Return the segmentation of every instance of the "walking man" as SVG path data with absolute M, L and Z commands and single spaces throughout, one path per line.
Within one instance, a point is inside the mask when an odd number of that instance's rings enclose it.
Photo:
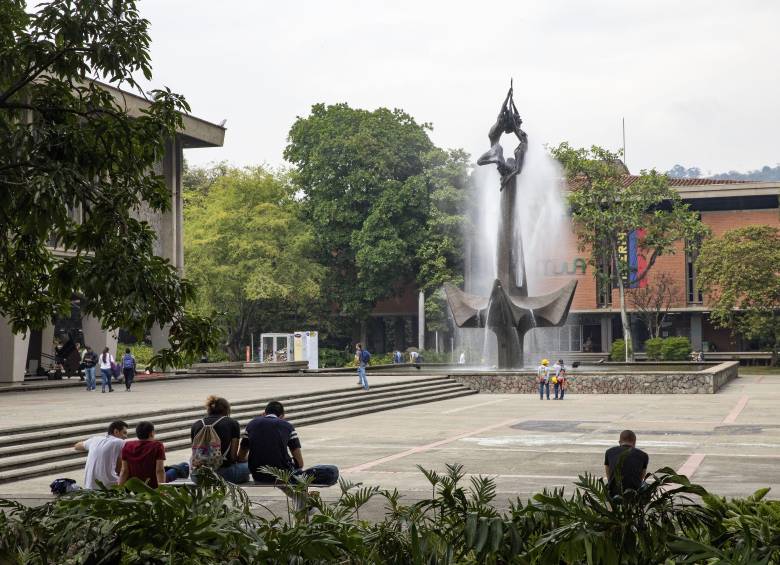
M 549 362 L 547 359 L 543 359 L 537 369 L 537 378 L 540 400 L 543 400 L 545 392 L 548 400 L 550 399 L 550 386 L 549 381 L 550 373 Z
M 643 451 L 636 448 L 636 434 L 630 430 L 623 430 L 619 437 L 619 445 L 608 449 L 605 454 L 604 465 L 610 493 L 613 496 L 620 495 L 624 490 L 631 489 L 638 490 L 645 479 L 649 462 L 649 456 Z
M 358 363 L 358 369 L 359 383 L 365 391 L 369 391 L 369 387 L 366 376 L 366 368 L 370 360 L 371 354 L 365 349 L 364 349 L 361 343 L 357 343 L 356 348 L 356 355 Z
M 122 369 L 127 392 L 131 391 L 131 386 L 135 376 L 136 368 L 136 361 L 131 352 L 130 348 L 126 348 L 125 353 L 122 358 Z
M 87 346 L 83 359 L 84 370 L 86 382 L 86 391 L 92 391 L 96 389 L 96 366 L 98 362 L 98 356 L 89 345 Z
M 124 421 L 116 420 L 109 425 L 106 435 L 95 436 L 74 445 L 74 450 L 88 453 L 85 468 L 84 489 L 95 489 L 99 488 L 98 482 L 107 487 L 118 484 L 121 467 L 121 455 L 127 434 L 127 425 Z

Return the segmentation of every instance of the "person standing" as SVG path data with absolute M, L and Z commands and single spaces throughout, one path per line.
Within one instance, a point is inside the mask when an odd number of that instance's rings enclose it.
M 136 361 L 131 352 L 130 348 L 126 348 L 125 353 L 122 358 L 122 369 L 127 393 L 129 392 L 135 376 L 136 370 Z
M 96 366 L 98 362 L 98 356 L 90 346 L 86 346 L 86 351 L 83 357 L 83 361 L 86 384 L 86 391 L 92 391 L 96 389 Z
M 560 359 L 552 366 L 554 391 L 554 400 L 563 399 L 564 395 L 564 387 L 566 370 L 563 359 Z
M 560 387 L 560 394 L 559 399 L 562 400 L 564 399 L 566 388 L 567 390 L 567 371 L 565 366 L 562 360 L 559 360 L 560 368 L 557 375 L 558 386 Z
M 365 349 L 363 347 L 361 343 L 357 343 L 356 348 L 356 354 L 358 365 L 358 369 L 359 383 L 365 391 L 369 390 L 366 374 L 366 368 L 370 360 L 370 353 Z
M 101 482 L 105 487 L 110 487 L 119 483 L 119 475 L 121 468 L 121 454 L 127 435 L 127 425 L 124 421 L 116 420 L 109 425 L 106 435 L 102 436 L 95 436 L 74 445 L 74 450 L 88 453 L 85 465 L 84 489 L 98 489 Z
M 111 384 L 112 376 L 112 368 L 115 362 L 114 358 L 110 353 L 108 347 L 105 347 L 98 361 L 101 374 L 101 379 L 102 393 L 106 393 L 106 386 L 108 384 L 109 392 L 113 392 L 112 382 Z
M 465 351 L 462 351 L 460 354 L 458 361 L 458 364 L 461 365 L 465 365 L 466 361 L 466 356 Z
M 550 385 L 549 381 L 550 375 L 549 361 L 547 359 L 543 359 L 537 369 L 537 378 L 540 400 L 543 400 L 545 392 L 548 400 L 550 399 Z
M 611 448 L 606 451 L 604 460 L 605 472 L 608 483 L 609 491 L 612 496 L 620 495 L 624 490 L 631 489 L 635 490 L 639 489 L 646 477 L 649 463 L 649 456 L 643 451 L 636 448 L 636 434 L 630 430 L 623 430 L 619 437 L 619 445 Z
M 164 484 L 166 480 L 164 465 L 165 457 L 165 451 L 162 442 L 156 440 L 154 425 L 147 421 L 140 421 L 136 427 L 137 440 L 126 441 L 121 452 L 121 468 L 119 480 L 119 484 L 123 485 L 131 478 L 137 478 L 146 483 L 152 488 L 157 488 L 159 484 Z

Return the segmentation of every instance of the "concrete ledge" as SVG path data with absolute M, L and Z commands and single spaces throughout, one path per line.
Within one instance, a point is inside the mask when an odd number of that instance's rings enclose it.
M 567 392 L 574 394 L 713 394 L 738 375 L 739 361 L 729 361 L 698 371 L 644 371 L 641 366 L 633 365 L 630 372 L 612 372 L 594 370 L 574 371 L 567 373 Z M 531 371 L 506 372 L 450 373 L 449 377 L 473 390 L 490 393 L 538 394 L 538 386 L 536 374 Z

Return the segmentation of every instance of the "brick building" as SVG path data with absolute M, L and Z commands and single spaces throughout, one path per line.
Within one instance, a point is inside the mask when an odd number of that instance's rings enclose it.
M 600 292 L 586 254 L 576 250 L 576 243 L 573 237 L 570 247 L 541 265 L 552 287 L 556 287 L 573 276 L 579 281 L 571 309 L 569 323 L 565 328 L 543 330 L 547 335 L 550 349 L 563 352 L 591 351 L 596 352 L 608 352 L 613 339 L 623 336 L 619 315 L 619 301 L 617 288 Z M 750 182 L 701 179 L 672 179 L 672 185 L 691 208 L 700 213 L 702 221 L 711 228 L 714 238 L 735 228 L 761 224 L 780 227 L 780 212 L 778 205 L 780 182 Z M 663 336 L 684 336 L 690 338 L 694 350 L 715 351 L 755 351 L 759 345 L 742 339 L 728 330 L 716 329 L 710 321 L 707 301 L 696 288 L 695 259 L 684 252 L 683 244 L 679 241 L 676 254 L 660 256 L 648 276 L 648 284 L 653 284 L 654 279 L 665 272 L 674 282 L 675 291 L 668 320 L 663 329 Z M 639 351 L 648 334 L 641 321 L 632 315 L 632 332 Z M 628 310 L 632 312 L 631 303 L 627 301 Z M 627 177 L 628 183 L 636 177 Z

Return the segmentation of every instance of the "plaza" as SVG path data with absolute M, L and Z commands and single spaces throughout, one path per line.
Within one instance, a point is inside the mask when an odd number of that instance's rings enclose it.
M 621 429 L 633 429 L 638 435 L 638 446 L 650 454 L 650 471 L 669 466 L 721 496 L 746 496 L 763 487 L 780 488 L 777 471 L 780 430 L 773 408 L 780 399 L 780 383 L 775 376 L 743 374 L 714 395 L 569 395 L 564 402 L 540 401 L 536 395 L 483 393 L 300 427 L 299 432 L 306 464 L 328 463 L 338 465 L 344 479 L 389 489 L 397 488 L 408 503 L 429 495 L 431 486 L 416 466 L 442 471 L 448 463 L 463 464 L 466 474 L 494 476 L 497 486 L 497 506 L 504 507 L 519 496 L 523 500 L 545 488 L 564 486 L 570 491 L 578 475 L 586 473 L 603 476 L 603 451 L 615 444 Z M 353 386 L 354 375 L 338 377 L 312 377 L 192 379 L 140 383 L 131 395 L 120 392 L 102 396 L 98 406 L 81 388 L 0 394 L 0 437 L 4 429 L 41 423 L 41 412 L 35 407 L 46 405 L 46 422 L 63 424 L 87 416 L 103 416 L 107 422 L 126 413 L 196 405 L 209 394 L 221 394 L 234 403 L 246 398 L 283 398 L 287 395 Z M 63 474 L 0 484 L 0 496 L 35 503 L 50 499 L 49 483 Z M 250 497 L 278 509 L 285 505 L 282 493 L 249 487 Z M 425 377 L 369 375 L 373 384 L 414 381 Z M 168 464 L 188 460 L 189 448 L 167 451 Z M 338 487 L 322 490 L 325 499 L 338 496 Z M 73 470 L 64 474 L 80 481 L 82 472 Z

